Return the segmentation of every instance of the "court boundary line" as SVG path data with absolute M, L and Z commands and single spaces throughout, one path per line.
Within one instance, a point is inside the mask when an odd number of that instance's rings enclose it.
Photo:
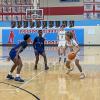
M 35 78 L 44 72 L 45 71 L 41 71 L 41 72 L 34 76 L 29 80 L 25 82 L 25 83 L 18 87 L 20 87 L 21 88 L 28 84 L 29 83 Z M 16 89 L 17 90 L 20 88 Z
M 40 98 L 36 96 L 36 95 L 29 91 L 18 86 L 8 83 L 4 82 L 0 82 L 0 84 L 4 84 L 9 85 L 13 87 L 17 88 L 23 91 L 24 91 L 29 94 L 36 98 L 38 100 L 40 100 Z

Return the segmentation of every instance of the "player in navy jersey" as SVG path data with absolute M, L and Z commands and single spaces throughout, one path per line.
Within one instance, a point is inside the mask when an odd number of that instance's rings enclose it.
M 47 60 L 44 47 L 44 43 L 45 39 L 42 37 L 43 33 L 42 35 L 42 30 L 39 30 L 38 32 L 39 36 L 35 37 L 34 42 L 33 40 L 33 45 L 36 58 L 35 64 L 35 68 L 33 69 L 37 70 L 37 66 L 39 59 L 39 55 L 42 55 L 44 59 L 45 66 L 45 70 L 48 70 L 49 68 L 47 65 Z
M 24 82 L 24 81 L 25 80 L 21 79 L 20 74 L 22 67 L 22 61 L 20 56 L 19 55 L 22 51 L 23 53 L 23 50 L 28 46 L 28 42 L 29 44 L 31 40 L 30 37 L 30 36 L 31 35 L 27 34 L 25 35 L 24 36 L 24 41 L 20 43 L 10 50 L 12 51 L 9 52 L 9 56 L 8 60 L 12 59 L 11 60 L 15 63 L 14 64 L 11 69 L 8 75 L 7 76 L 8 79 L 14 79 L 13 75 L 12 74 L 13 72 L 16 68 L 17 66 L 17 73 L 15 79 L 15 81 Z

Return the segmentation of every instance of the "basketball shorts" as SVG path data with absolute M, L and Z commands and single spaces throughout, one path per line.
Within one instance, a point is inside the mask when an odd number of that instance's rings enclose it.
M 41 56 L 45 55 L 45 51 L 40 51 L 34 50 L 35 56 L 36 56 L 43 55 Z
M 59 41 L 58 43 L 58 47 L 65 47 L 66 45 L 66 41 Z
M 16 51 L 12 49 L 9 54 L 11 60 L 13 61 L 16 56 Z M 20 58 L 19 54 L 18 57 L 19 58 Z

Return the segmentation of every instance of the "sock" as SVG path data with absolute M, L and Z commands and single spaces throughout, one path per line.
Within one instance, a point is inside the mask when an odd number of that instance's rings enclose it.
M 20 77 L 20 74 L 16 74 L 16 77 Z
M 59 58 L 61 58 L 61 55 L 59 55 Z
M 12 75 L 11 71 L 10 73 L 9 71 L 9 75 Z
M 83 72 L 80 72 L 80 74 L 83 74 Z

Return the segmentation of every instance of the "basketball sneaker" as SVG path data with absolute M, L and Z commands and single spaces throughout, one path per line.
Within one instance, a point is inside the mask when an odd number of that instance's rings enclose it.
M 67 70 L 66 74 L 68 74 L 72 71 L 73 71 L 74 68 L 72 67 L 69 69 L 68 67 Z
M 84 79 L 85 78 L 85 74 L 83 73 L 80 74 L 80 79 Z
M 50 68 L 47 66 L 45 66 L 45 70 L 48 70 Z
M 22 80 L 21 77 L 15 77 L 15 81 L 22 82 L 24 82 L 23 78 Z
M 8 74 L 6 78 L 10 80 L 13 80 L 14 78 L 12 75 Z

